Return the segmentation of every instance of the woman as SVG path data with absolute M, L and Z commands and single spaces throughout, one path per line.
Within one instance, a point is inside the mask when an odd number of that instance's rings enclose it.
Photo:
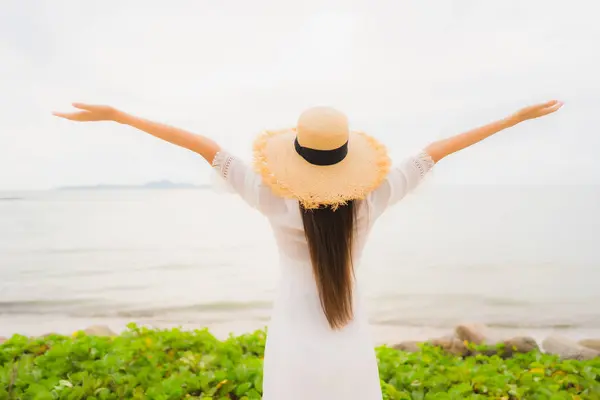
M 200 154 L 245 201 L 267 217 L 274 231 L 280 254 L 281 273 L 266 345 L 264 365 L 264 399 L 283 400 L 382 399 L 376 359 L 360 294 L 354 279 L 354 267 L 358 262 L 369 231 L 379 216 L 418 185 L 435 163 L 447 156 L 519 123 L 555 112 L 562 106 L 561 102 L 552 101 L 524 108 L 503 120 L 430 144 L 422 151 L 392 167 L 385 147 L 366 134 L 350 130 L 346 116 L 336 110 L 322 107 L 310 109 L 301 115 L 295 128 L 265 132 L 254 143 L 254 168 L 248 167 L 209 138 L 133 116 L 108 106 L 73 104 L 80 112 L 53 114 L 74 121 L 113 121 L 130 126 Z

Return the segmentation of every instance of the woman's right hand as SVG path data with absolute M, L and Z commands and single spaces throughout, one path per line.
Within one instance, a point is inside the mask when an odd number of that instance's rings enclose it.
M 544 116 L 548 115 L 557 111 L 565 104 L 557 100 L 553 100 L 547 102 L 534 105 L 526 107 L 518 111 L 510 117 L 510 120 L 514 121 L 515 123 L 519 123 L 524 121 L 538 118 Z
M 73 103 L 72 106 L 83 111 L 66 113 L 60 112 L 53 112 L 53 115 L 66 119 L 74 121 L 83 122 L 108 121 L 114 121 L 118 122 L 119 111 L 112 107 L 104 105 L 93 105 L 78 103 Z

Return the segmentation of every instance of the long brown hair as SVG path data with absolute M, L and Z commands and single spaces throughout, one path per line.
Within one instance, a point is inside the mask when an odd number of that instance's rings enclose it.
M 308 243 L 313 271 L 319 294 L 321 306 L 330 326 L 334 329 L 340 329 L 353 318 L 353 288 L 354 272 L 352 260 L 352 250 L 355 220 L 355 205 L 353 201 L 349 201 L 346 205 L 342 205 L 334 210 L 330 207 L 323 207 L 315 209 L 306 209 L 300 205 L 305 234 Z

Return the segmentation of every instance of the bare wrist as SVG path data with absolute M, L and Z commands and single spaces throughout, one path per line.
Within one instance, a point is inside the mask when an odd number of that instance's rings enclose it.
M 128 116 L 128 114 L 124 112 L 117 109 L 114 109 L 112 118 L 113 120 L 114 121 L 121 124 L 127 124 Z
M 522 121 L 519 117 L 515 115 L 512 115 L 502 120 L 502 123 L 506 125 L 506 128 L 508 128 L 516 125 Z

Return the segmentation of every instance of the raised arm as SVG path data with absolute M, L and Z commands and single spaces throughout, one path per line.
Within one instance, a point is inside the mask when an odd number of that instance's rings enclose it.
M 511 115 L 505 118 L 475 129 L 441 140 L 432 143 L 424 150 L 430 155 L 434 162 L 436 162 L 449 155 L 475 144 L 492 135 L 505 129 L 509 128 L 527 120 L 533 119 L 553 113 L 560 109 L 564 103 L 554 100 L 548 102 L 526 107 Z
M 158 138 L 193 151 L 201 155 L 208 163 L 212 163 L 216 154 L 220 149 L 219 145 L 209 138 L 164 124 L 133 116 L 109 106 L 101 105 L 91 105 L 79 103 L 74 103 L 73 106 L 81 111 L 69 113 L 56 112 L 52 113 L 56 116 L 75 121 L 83 122 L 102 121 L 113 121 L 121 124 L 128 125 L 152 135 Z

